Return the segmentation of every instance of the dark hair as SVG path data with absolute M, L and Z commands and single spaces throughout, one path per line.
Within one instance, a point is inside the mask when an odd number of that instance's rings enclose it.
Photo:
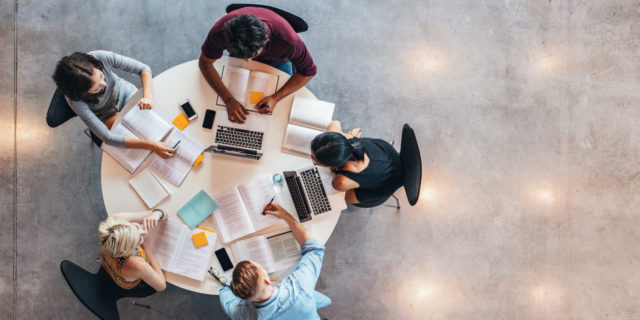
M 253 296 L 256 292 L 260 273 L 258 267 L 249 261 L 244 260 L 238 263 L 235 268 L 232 275 L 232 280 L 230 284 L 230 288 L 234 295 L 244 300 L 248 299 Z
M 354 142 L 349 142 L 342 134 L 335 132 L 326 132 L 316 136 L 311 143 L 311 149 L 317 161 L 324 165 L 328 166 L 342 168 L 347 161 L 354 160 L 364 160 L 364 149 L 358 139 L 355 139 Z
M 228 49 L 230 56 L 245 59 L 253 57 L 268 41 L 268 32 L 264 23 L 259 19 L 252 15 L 240 15 L 227 22 L 224 29 L 224 34 L 229 44 L 229 48 Z
M 72 100 L 83 101 L 94 104 L 98 102 L 99 94 L 91 94 L 87 92 L 93 84 L 92 76 L 94 67 L 104 71 L 104 66 L 102 62 L 94 57 L 88 54 L 80 52 L 74 52 L 72 55 L 63 57 L 57 64 L 52 77 L 58 88 L 63 94 Z

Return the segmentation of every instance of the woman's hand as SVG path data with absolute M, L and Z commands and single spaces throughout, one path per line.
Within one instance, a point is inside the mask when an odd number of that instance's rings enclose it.
M 359 138 L 361 136 L 362 132 L 361 128 L 356 128 L 352 130 L 347 133 L 351 135 L 354 137 Z
M 152 150 L 161 157 L 165 159 L 173 157 L 175 155 L 176 149 L 171 148 L 162 142 L 155 142 L 154 141 Z
M 143 219 L 142 224 L 143 229 L 149 232 L 159 224 L 160 220 L 160 216 L 159 212 L 152 212 L 152 213 Z
M 153 103 L 151 98 L 142 98 L 137 103 L 141 110 L 142 109 L 152 109 L 152 103 Z

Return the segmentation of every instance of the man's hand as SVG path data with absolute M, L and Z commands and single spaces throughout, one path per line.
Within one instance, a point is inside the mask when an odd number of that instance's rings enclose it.
M 279 205 L 275 203 L 271 203 L 271 205 L 267 206 L 265 206 L 264 210 L 265 214 L 269 214 L 279 218 L 282 219 L 291 218 L 291 215 L 284 209 Z
M 245 108 L 235 99 L 231 98 L 226 104 L 228 116 L 229 121 L 234 122 L 240 123 L 244 123 L 244 121 L 249 113 L 249 111 Z
M 279 100 L 275 95 L 271 95 L 271 96 L 264 97 L 256 106 L 259 112 L 259 113 L 263 114 L 272 113 L 275 107 Z

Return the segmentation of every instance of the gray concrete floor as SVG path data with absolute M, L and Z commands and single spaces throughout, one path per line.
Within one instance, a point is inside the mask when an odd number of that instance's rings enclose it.
M 640 2 L 619 0 L 607 1 L 287 1 L 267 2 L 299 14 L 309 22 L 310 30 L 302 35 L 320 70 L 308 87 L 320 98 L 337 103 L 335 115 L 347 128 L 362 127 L 365 135 L 399 140 L 402 123 L 410 122 L 418 133 L 425 171 L 423 197 L 416 207 L 409 207 L 403 194 L 401 210 L 382 208 L 344 212 L 330 241 L 318 287 L 335 301 L 320 314 L 331 319 L 634 319 L 640 318 L 640 238 L 639 193 L 640 119 L 637 102 L 640 98 Z M 105 217 L 99 177 L 100 153 L 81 132 L 81 121 L 72 121 L 55 130 L 47 128 L 44 115 L 55 86 L 50 79 L 56 60 L 72 52 L 106 48 L 145 61 L 157 74 L 169 67 L 198 57 L 200 45 L 213 22 L 224 13 L 225 1 L 168 1 L 0 0 L 0 248 L 0 318 L 82 319 L 92 317 L 67 288 L 57 266 L 65 258 L 89 269 L 97 269 L 96 224 Z M 151 312 L 120 303 L 123 319 L 223 318 L 217 297 L 195 294 L 170 286 L 167 291 L 143 300 L 153 306 Z

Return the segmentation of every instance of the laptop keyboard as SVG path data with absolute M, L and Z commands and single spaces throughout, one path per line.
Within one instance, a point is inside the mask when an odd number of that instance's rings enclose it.
M 247 130 L 243 129 L 223 126 L 217 125 L 217 132 L 215 138 L 215 143 L 220 144 L 255 150 L 261 150 L 264 134 L 263 132 Z
M 316 215 L 327 212 L 331 210 L 330 204 L 323 185 L 318 169 L 314 166 L 313 168 L 300 172 L 300 175 L 304 183 L 306 193 L 312 208 L 312 212 Z
M 300 190 L 302 186 L 298 183 L 296 174 L 293 170 L 288 172 L 284 172 L 285 181 L 293 201 L 296 212 L 299 218 L 299 222 L 305 222 L 311 220 L 311 216 L 309 211 L 307 208 L 308 206 Z

